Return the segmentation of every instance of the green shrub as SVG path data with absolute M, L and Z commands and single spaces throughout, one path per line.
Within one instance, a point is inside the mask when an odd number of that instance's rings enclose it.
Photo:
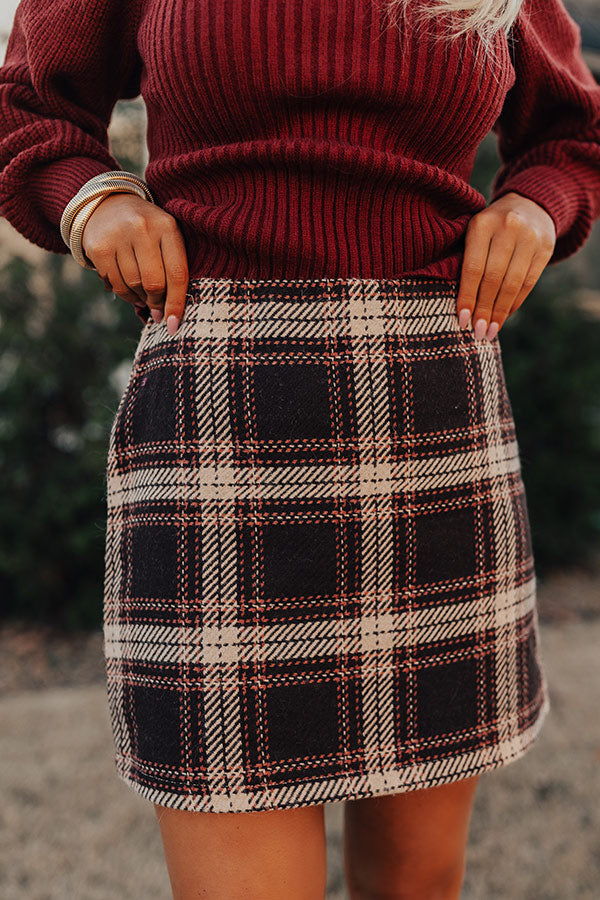
M 576 306 L 574 275 L 564 263 L 547 268 L 518 311 L 509 318 L 499 334 L 507 385 L 512 404 L 521 454 L 523 476 L 527 493 L 538 574 L 544 578 L 552 569 L 590 563 L 600 540 L 600 320 Z
M 106 293 L 96 273 L 82 270 L 80 280 L 73 285 L 62 277 L 64 257 L 49 254 L 47 267 L 36 271 L 20 258 L 14 258 L 0 273 L 0 478 L 2 486 L 0 521 L 0 590 L 4 617 L 33 620 L 68 627 L 95 627 L 101 622 L 105 499 L 104 476 L 109 429 L 121 394 L 111 375 L 119 364 L 131 359 L 141 324 L 132 307 Z M 32 286 L 41 276 L 47 287 L 43 300 Z

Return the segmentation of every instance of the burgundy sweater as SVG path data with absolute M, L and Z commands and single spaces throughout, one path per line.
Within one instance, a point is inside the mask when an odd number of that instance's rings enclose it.
M 573 254 L 583 244 L 600 212 L 600 90 L 581 55 L 580 30 L 560 0 L 525 0 L 509 36 L 501 32 L 495 40 L 496 62 L 490 56 L 475 67 L 473 38 L 435 44 L 409 22 L 399 27 L 384 16 L 384 0 L 72 0 L 20 0 L 0 74 L 0 214 L 31 241 L 53 252 L 68 253 L 59 231 L 60 216 L 69 199 L 94 174 L 121 167 L 109 150 L 107 129 L 116 100 L 142 95 L 146 105 L 149 161 L 144 175 L 159 205 L 177 218 L 185 239 L 191 277 L 389 277 L 419 273 L 455 278 L 460 270 L 467 223 L 487 202 L 469 183 L 477 146 L 493 128 L 502 163 L 492 186 L 492 201 L 510 190 L 533 199 L 553 217 L 558 235 L 551 263 Z

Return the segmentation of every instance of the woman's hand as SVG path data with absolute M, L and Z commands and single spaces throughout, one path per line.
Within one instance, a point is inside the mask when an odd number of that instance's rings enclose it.
M 136 307 L 136 313 L 147 304 L 155 322 L 161 322 L 164 313 L 169 334 L 174 334 L 183 315 L 189 275 L 185 244 L 176 219 L 159 207 L 133 193 L 109 193 L 92 213 L 85 226 L 82 238 L 82 248 L 104 282 L 105 287 Z
M 460 327 L 465 328 L 470 320 L 474 323 L 475 338 L 492 340 L 508 317 L 519 308 L 537 281 L 552 255 L 556 241 L 556 231 L 553 218 L 539 204 L 515 192 L 508 192 L 472 217 L 468 224 L 457 306 Z

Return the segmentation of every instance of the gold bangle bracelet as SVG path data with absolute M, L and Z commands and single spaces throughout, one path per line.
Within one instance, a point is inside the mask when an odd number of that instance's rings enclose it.
M 147 199 L 151 199 L 151 194 L 143 182 L 135 176 L 131 177 L 126 173 L 122 175 L 100 175 L 88 180 L 66 206 L 61 217 L 60 228 L 63 239 L 68 243 L 68 235 L 73 219 L 81 205 L 94 196 L 99 189 L 119 183 L 134 184 L 143 191 Z
M 149 201 L 152 198 L 151 191 L 144 180 L 133 173 L 122 170 L 111 170 L 113 171 L 104 172 L 90 178 L 80 189 L 72 200 L 74 202 L 78 195 L 84 193 L 89 188 L 93 188 L 107 179 L 118 178 L 124 178 L 141 187 L 147 192 Z M 68 204 L 65 211 L 69 209 Z
M 85 254 L 82 245 L 82 241 L 83 231 L 87 222 L 95 208 L 104 200 L 106 195 L 102 195 L 88 202 L 77 214 L 73 222 L 70 235 L 70 249 L 74 259 L 83 267 L 89 269 L 96 269 L 94 265 Z
M 90 262 L 86 256 L 81 245 L 83 230 L 88 219 L 97 206 L 110 194 L 115 193 L 134 193 L 142 199 L 146 199 L 145 194 L 138 186 L 131 183 L 127 183 L 117 187 L 111 188 L 105 188 L 99 196 L 89 199 L 80 207 L 73 221 L 69 235 L 69 247 L 74 257 L 80 265 L 86 268 L 96 268 L 88 262 Z
M 60 222 L 60 231 L 65 243 L 69 245 L 69 233 L 75 216 L 84 204 L 98 195 L 99 191 L 108 188 L 112 189 L 121 185 L 135 185 L 141 190 L 148 201 L 154 203 L 153 195 L 144 180 L 132 173 L 116 170 L 112 172 L 103 173 L 88 180 L 80 189 L 69 202 L 63 211 Z
M 148 199 L 148 193 L 144 187 L 126 178 L 106 178 L 94 185 L 86 185 L 69 203 L 63 212 L 60 224 L 61 235 L 68 246 L 69 240 L 69 234 L 74 217 L 85 204 L 95 197 L 113 190 L 130 190 L 138 194 L 144 199 Z

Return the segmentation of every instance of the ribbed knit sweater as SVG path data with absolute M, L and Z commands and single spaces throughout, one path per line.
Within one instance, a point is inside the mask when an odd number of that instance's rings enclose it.
M 148 163 L 144 175 L 159 205 L 178 219 L 185 240 L 191 277 L 391 277 L 418 273 L 453 278 L 460 272 L 467 221 L 487 205 L 484 196 L 469 184 L 477 146 L 494 129 L 502 163 L 491 187 L 491 201 L 512 190 L 542 205 L 555 221 L 557 240 L 551 264 L 571 255 L 583 244 L 600 212 L 600 90 L 581 54 L 580 30 L 560 0 L 525 0 L 510 34 L 498 33 L 493 54 L 474 65 L 476 44 L 472 37 L 434 43 L 409 20 L 396 24 L 385 15 L 383 0 L 20 0 L 0 74 L 0 213 L 31 241 L 53 252 L 68 253 L 58 227 L 66 203 L 92 175 L 122 167 L 110 152 L 107 129 L 116 100 L 143 96 L 147 110 Z

